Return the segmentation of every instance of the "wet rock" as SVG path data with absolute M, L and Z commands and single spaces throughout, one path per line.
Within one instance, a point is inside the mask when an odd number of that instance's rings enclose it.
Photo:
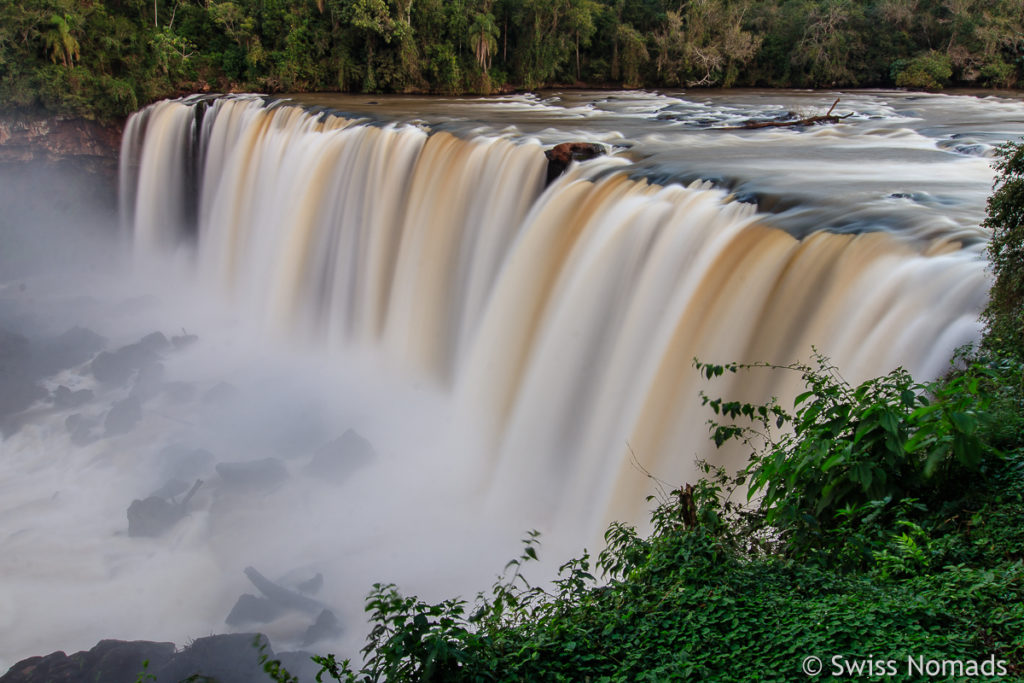
M 53 393 L 52 399 L 56 408 L 61 409 L 71 409 L 79 407 L 93 400 L 95 394 L 90 390 L 84 389 L 73 391 L 64 385 L 59 385 Z
M 547 178 L 545 183 L 549 184 L 564 172 L 572 161 L 581 161 L 590 159 L 606 154 L 605 148 L 601 144 L 584 142 L 569 142 L 559 144 L 544 153 L 548 160 Z
M 134 395 L 113 404 L 104 421 L 105 435 L 110 436 L 124 434 L 130 432 L 142 418 L 141 402 Z
M 225 620 L 228 625 L 235 626 L 243 626 L 249 624 L 264 624 L 272 621 L 284 613 L 285 608 L 278 604 L 264 597 L 259 597 L 249 594 L 242 594 Z
M 341 632 L 340 624 L 333 612 L 328 609 L 323 609 L 315 621 L 306 631 L 303 638 L 302 645 L 307 646 L 311 645 L 319 641 L 338 636 Z
M 30 380 L 16 377 L 0 379 L 0 424 L 4 423 L 3 418 L 19 413 L 47 396 L 47 392 L 43 387 Z
M 184 514 L 183 508 L 160 497 L 153 496 L 142 500 L 133 500 L 127 511 L 129 530 L 129 537 L 156 537 L 161 535 L 172 527 L 183 518 Z
M 55 652 L 46 656 L 28 658 L 17 663 L 0 679 L 1 683 L 84 683 L 88 681 L 102 681 L 106 683 L 135 683 L 143 669 L 144 662 L 149 662 L 146 671 L 153 672 L 169 663 L 174 655 L 175 648 L 173 643 L 161 643 L 145 641 L 131 641 L 103 640 L 91 649 L 68 656 L 63 652 Z
M 344 432 L 342 436 L 326 444 L 317 450 L 306 467 L 307 473 L 318 478 L 323 478 L 338 483 L 344 481 L 356 470 L 373 462 L 377 456 L 375 449 L 369 441 L 353 430 L 349 429 Z
M 198 341 L 198 336 L 193 334 L 189 334 L 184 330 L 182 330 L 182 335 L 178 336 L 172 336 L 170 340 L 171 344 L 176 350 L 180 350 L 192 345 Z
M 279 652 L 276 657 L 281 663 L 282 667 L 286 669 L 289 673 L 304 682 L 309 681 L 314 681 L 317 674 L 321 671 L 321 667 L 312 661 L 314 653 L 303 651 Z M 326 675 L 324 680 L 327 680 Z
M 215 468 L 223 483 L 230 487 L 255 491 L 267 491 L 277 487 L 288 477 L 287 469 L 281 461 L 275 458 L 266 458 L 259 460 L 251 461 L 218 463 Z
M 321 668 L 311 661 L 312 653 L 297 651 L 275 655 L 266 636 L 251 633 L 210 636 L 197 639 L 176 654 L 174 643 L 104 640 L 91 649 L 68 656 L 63 652 L 28 658 L 17 663 L 0 679 L 0 683 L 136 683 L 142 680 L 153 680 L 157 683 L 179 683 L 183 681 L 198 681 L 224 683 L 271 683 L 274 679 L 264 671 L 260 656 L 279 661 L 288 672 L 303 681 L 312 681 Z
M 149 334 L 142 338 L 137 344 L 141 347 L 154 353 L 160 353 L 170 348 L 170 343 L 167 338 L 163 333 L 157 331 Z
M 136 343 L 124 346 L 114 351 L 103 351 L 96 356 L 90 365 L 90 370 L 97 380 L 106 384 L 122 384 L 128 381 L 135 372 L 146 366 L 157 363 L 161 353 L 169 348 L 170 344 L 165 336 L 159 332 L 154 332 L 144 337 Z
M 38 160 L 53 161 L 75 160 L 81 162 L 91 172 L 99 172 L 116 179 L 122 126 L 118 124 L 100 124 L 80 118 L 50 117 L 5 115 L 0 121 L 0 162 L 6 163 Z
M 28 338 L 8 330 L 0 329 L 0 371 L 4 376 L 20 373 L 31 358 L 31 353 Z
M 32 354 L 29 340 L 21 335 L 0 329 L 0 428 L 4 425 L 6 416 L 13 415 L 27 408 L 35 402 L 48 396 L 46 390 L 36 383 L 36 378 L 31 369 Z
M 261 683 L 272 679 L 263 671 L 259 658 L 260 654 L 259 646 L 263 645 L 263 653 L 272 659 L 274 656 L 266 637 L 259 634 L 238 634 L 216 635 L 197 639 L 156 672 L 158 683 L 192 680 L 206 681 L 214 680 L 218 683 Z
M 93 442 L 98 438 L 93 430 L 98 426 L 99 422 L 97 418 L 76 413 L 68 416 L 65 420 L 65 426 L 70 434 L 71 442 L 77 446 L 85 446 Z
M 183 500 L 177 503 L 160 496 L 151 496 L 143 500 L 134 499 L 127 511 L 129 537 L 158 537 L 175 525 L 187 514 L 188 504 L 195 493 L 202 484 L 202 480 L 197 480 Z
M 34 364 L 35 368 L 40 375 L 47 376 L 62 370 L 74 367 L 87 361 L 103 348 L 106 342 L 105 338 L 86 328 L 76 326 L 53 338 L 45 340 L 39 343 Z
M 129 380 L 135 371 L 147 364 L 155 363 L 158 358 L 154 352 L 137 344 L 133 344 L 112 352 L 106 351 L 99 353 L 90 364 L 90 371 L 97 380 L 104 384 L 113 385 L 123 384 Z
M 135 382 L 129 395 L 143 401 L 148 400 L 159 393 L 162 387 L 163 380 L 165 373 L 165 367 L 160 363 L 150 363 L 141 367 L 138 371 Z

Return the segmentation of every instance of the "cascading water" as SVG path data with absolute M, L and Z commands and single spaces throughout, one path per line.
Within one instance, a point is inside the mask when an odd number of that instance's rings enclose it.
M 591 93 L 470 99 L 304 96 L 302 106 L 253 96 L 201 97 L 155 104 L 128 120 L 122 147 L 120 222 L 133 247 L 105 240 L 106 222 L 85 237 L 78 205 L 46 222 L 35 206 L 0 252 L 0 372 L 24 357 L 22 410 L 8 411 L 10 386 L 0 398 L 0 670 L 30 655 L 90 648 L 101 638 L 186 641 L 212 633 L 259 630 L 271 636 L 275 651 L 297 647 L 355 657 L 365 634 L 362 600 L 373 582 L 391 582 L 428 600 L 471 595 L 490 583 L 530 527 L 544 533 L 538 581 L 585 544 L 594 550 L 608 519 L 644 522 L 652 474 L 673 486 L 693 480 L 698 457 L 738 467 L 744 454 L 711 448 L 698 391 L 752 400 L 793 394 L 797 376 L 754 372 L 703 386 L 691 361 L 798 361 L 818 346 L 854 381 L 904 365 L 921 379 L 942 373 L 955 346 L 976 338 L 987 285 L 980 224 L 993 177 L 987 156 L 999 141 L 1024 134 L 1024 104 L 1008 99 L 879 93 L 842 94 L 853 115 L 837 126 L 798 131 L 732 130 L 741 121 L 832 103 L 834 94 L 742 92 L 676 96 L 646 93 Z M 226 624 L 238 596 L 257 591 L 242 572 L 249 564 L 287 588 L 323 574 L 317 601 L 336 612 L 343 630 L 303 646 L 313 615 L 288 611 L 266 623 Z M 198 480 L 204 482 L 173 525 L 156 536 L 130 536 L 126 508 L 147 496 L 176 501 Z M 605 145 L 608 155 L 579 164 L 546 185 L 546 147 L 578 139 Z M 38 187 L 36 205 L 59 210 L 51 185 L 27 177 L 0 185 L 0 200 Z M 373 443 L 375 456 L 355 464 L 337 454 L 349 428 Z M 121 378 L 103 377 L 100 350 L 130 364 Z M 139 361 L 139 340 L 157 330 L 171 338 Z M 253 482 L 231 480 L 248 466 L 263 474 Z
M 620 154 L 578 165 L 544 189 L 545 161 L 537 139 L 430 134 L 418 125 L 380 126 L 245 97 L 216 100 L 198 119 L 201 103 L 167 102 L 138 114 L 128 127 L 123 158 L 140 158 L 138 170 L 126 169 L 122 185 L 134 193 L 135 242 L 145 249 L 179 243 L 190 235 L 183 213 L 168 206 L 168 192 L 179 207 L 181 187 L 198 193 L 197 259 L 202 277 L 223 284 L 238 305 L 273 326 L 336 347 L 380 347 L 394 362 L 437 380 L 461 407 L 467 425 L 481 425 L 493 452 L 480 467 L 493 497 L 596 530 L 611 518 L 642 519 L 645 470 L 669 482 L 692 480 L 697 456 L 715 457 L 706 447 L 693 358 L 784 363 L 807 358 L 814 344 L 855 380 L 903 364 L 920 377 L 937 375 L 956 346 L 974 340 L 987 286 L 982 260 L 943 238 L 915 245 L 888 233 L 838 234 L 821 230 L 799 240 L 765 223 L 752 204 L 736 202 L 707 184 L 661 186 L 630 178 L 631 163 Z M 792 378 L 779 376 L 745 379 L 734 390 L 752 399 L 787 393 Z M 188 153 L 198 125 L 198 153 Z

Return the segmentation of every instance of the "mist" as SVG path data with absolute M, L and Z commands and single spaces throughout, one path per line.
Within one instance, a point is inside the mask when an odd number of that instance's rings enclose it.
M 197 285 L 185 251 L 147 260 L 134 255 L 116 220 L 112 190 L 102 179 L 51 167 L 4 168 L 0 241 L 0 359 L 4 393 L 0 462 L 0 671 L 29 655 L 86 649 L 102 638 L 169 640 L 180 645 L 212 633 L 259 630 L 270 635 L 276 651 L 297 647 L 355 655 L 367 632 L 362 602 L 374 582 L 396 582 L 402 590 L 435 599 L 482 590 L 516 551 L 525 521 L 480 513 L 483 502 L 473 467 L 473 440 L 459 428 L 448 397 L 429 381 L 395 372 L 379 357 L 296 343 L 241 320 L 227 299 Z M 282 609 L 261 623 L 225 623 L 241 594 L 261 595 L 243 571 L 249 566 L 289 591 L 322 575 L 308 609 Z M 197 481 L 202 481 L 177 518 L 155 535 L 130 535 L 127 511 L 132 502 L 154 496 L 178 505 Z M 340 627 L 312 637 L 306 632 L 324 608 L 336 615 Z

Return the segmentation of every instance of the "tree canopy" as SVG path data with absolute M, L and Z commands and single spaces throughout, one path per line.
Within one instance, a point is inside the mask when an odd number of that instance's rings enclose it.
M 122 116 L 155 99 L 184 92 L 211 90 L 485 93 L 557 85 L 648 87 L 831 87 L 890 86 L 935 90 L 947 86 L 1014 87 L 1024 80 L 1024 12 L 1018 0 L 592 0 L 27 0 L 0 6 L 0 106 L 8 110 L 40 106 L 59 113 L 107 119 Z

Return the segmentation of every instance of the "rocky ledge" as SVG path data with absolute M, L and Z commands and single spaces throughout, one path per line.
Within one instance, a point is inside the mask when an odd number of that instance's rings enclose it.
M 36 161 L 68 161 L 80 164 L 90 171 L 116 175 L 122 129 L 121 123 L 105 124 L 78 118 L 44 117 L 25 115 L 0 115 L 0 164 Z
M 165 642 L 103 640 L 89 650 L 67 655 L 63 652 L 29 658 L 17 663 L 0 679 L 0 683 L 133 683 L 144 680 L 159 683 L 178 683 L 182 681 L 216 681 L 220 683 L 269 683 L 276 679 L 265 672 L 264 662 L 276 661 L 300 681 L 312 681 L 320 668 L 312 662 L 310 653 L 300 651 L 274 654 L 266 637 L 256 634 L 229 634 L 196 639 L 183 649 L 177 651 L 173 643 Z

